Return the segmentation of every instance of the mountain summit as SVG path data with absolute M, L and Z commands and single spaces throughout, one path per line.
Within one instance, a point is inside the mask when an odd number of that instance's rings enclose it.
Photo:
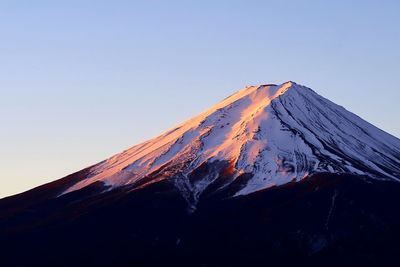
M 292 82 L 287 82 L 280 85 L 249 86 L 228 97 L 208 110 L 153 139 L 137 145 L 102 162 L 59 180 L 18 195 L 0 200 L 0 235 L 3 266 L 83 265 L 144 266 L 250 266 L 308 264 L 353 264 L 376 265 L 400 263 L 397 256 L 400 251 L 400 216 L 397 211 L 400 198 L 400 140 L 374 126 L 308 88 Z

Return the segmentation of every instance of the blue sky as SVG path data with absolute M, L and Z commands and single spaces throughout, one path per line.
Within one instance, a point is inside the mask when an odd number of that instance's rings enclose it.
M 0 171 L 0 198 L 64 176 L 156 135 L 187 119 L 246 85 L 280 83 L 291 80 L 310 87 L 319 93 L 400 138 L 399 78 L 400 73 L 400 1 L 186 1 L 40 1 L 0 1 Z

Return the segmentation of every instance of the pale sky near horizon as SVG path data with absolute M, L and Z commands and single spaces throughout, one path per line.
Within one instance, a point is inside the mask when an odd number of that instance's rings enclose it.
M 0 1 L 0 191 L 0 198 L 17 193 L 59 178 L 100 161 L 131 146 L 154 136 L 193 116 L 246 85 L 280 83 L 291 80 L 307 86 L 395 136 L 400 137 L 399 107 L 400 87 L 400 1 L 315 1 L 234 1 L 90 1 L 86 0 L 50 1 Z

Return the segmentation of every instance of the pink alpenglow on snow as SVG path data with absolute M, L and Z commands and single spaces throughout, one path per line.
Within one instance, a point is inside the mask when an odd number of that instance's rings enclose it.
M 280 85 L 266 85 L 246 87 L 217 104 L 210 109 L 158 137 L 135 146 L 92 167 L 89 176 L 66 190 L 63 194 L 78 190 L 99 181 L 109 186 L 109 190 L 121 186 L 140 183 L 144 185 L 173 177 L 180 177 L 175 180 L 176 187 L 185 195 L 191 194 L 195 202 L 204 191 L 220 177 L 220 173 L 208 173 L 206 177 L 194 181 L 188 178 L 193 172 L 202 166 L 218 162 L 226 162 L 231 178 L 219 186 L 226 187 L 244 174 L 249 174 L 250 178 L 232 196 L 244 195 L 275 186 L 279 186 L 294 181 L 299 181 L 313 174 L 323 172 L 368 175 L 377 179 L 400 179 L 399 161 L 395 156 L 400 154 L 400 144 L 398 139 L 384 132 L 343 108 L 322 97 L 310 89 L 292 82 L 287 82 Z M 383 158 L 379 151 L 387 152 Z

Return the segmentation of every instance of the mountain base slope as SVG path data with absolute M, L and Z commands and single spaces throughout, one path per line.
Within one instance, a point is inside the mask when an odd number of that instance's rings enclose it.
M 221 198 L 217 195 L 205 195 L 194 213 L 188 213 L 186 201 L 170 182 L 164 180 L 141 189 L 122 188 L 98 195 L 82 192 L 78 202 L 76 195 L 72 198 L 67 195 L 55 200 L 49 200 L 13 214 L 0 213 L 1 266 L 40 266 L 47 265 L 68 266 L 75 265 L 98 266 L 104 265 L 125 266 L 158 266 L 167 264 L 171 266 L 266 266 L 272 264 L 288 265 L 303 263 L 320 265 L 359 264 L 375 266 L 399 263 L 397 256 L 400 251 L 400 215 L 396 212 L 400 197 L 400 185 L 395 182 L 375 181 L 362 176 L 326 174 L 317 174 L 302 181 L 264 190 L 250 195 L 232 198 Z

